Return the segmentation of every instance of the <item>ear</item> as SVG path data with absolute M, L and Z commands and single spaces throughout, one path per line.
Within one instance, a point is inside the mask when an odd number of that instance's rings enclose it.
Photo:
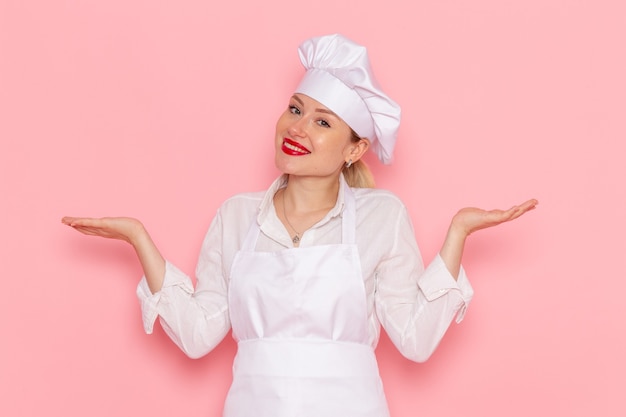
M 370 144 L 369 140 L 365 138 L 361 138 L 358 142 L 353 142 L 348 149 L 349 152 L 346 156 L 346 162 L 351 159 L 353 163 L 361 159 L 362 157 L 369 148 Z

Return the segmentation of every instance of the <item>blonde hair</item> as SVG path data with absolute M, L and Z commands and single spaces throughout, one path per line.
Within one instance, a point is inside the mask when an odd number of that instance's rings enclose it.
M 351 187 L 358 188 L 375 188 L 375 184 L 373 176 L 367 164 L 361 159 L 347 167 L 345 165 L 342 171 L 347 184 Z M 351 138 L 352 142 L 358 142 L 364 140 L 351 129 Z

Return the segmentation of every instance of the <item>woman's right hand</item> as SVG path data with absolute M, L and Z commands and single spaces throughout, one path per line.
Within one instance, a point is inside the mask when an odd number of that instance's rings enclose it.
M 166 262 L 141 222 L 137 219 L 125 217 L 87 218 L 73 217 L 64 217 L 61 221 L 65 224 L 86 235 L 98 236 L 108 238 L 122 240 L 129 243 L 133 246 L 141 264 L 150 290 L 154 293 L 160 290 L 164 279 Z
M 127 242 L 135 246 L 140 239 L 141 235 L 147 233 L 141 222 L 137 219 L 126 217 L 113 217 L 95 218 L 73 217 L 63 217 L 61 222 L 86 235 L 98 236 L 108 238 L 122 240 Z

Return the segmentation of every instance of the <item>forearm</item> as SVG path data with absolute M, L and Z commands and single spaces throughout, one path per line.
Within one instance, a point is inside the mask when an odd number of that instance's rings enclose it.
M 135 234 L 130 243 L 134 248 L 143 269 L 149 289 L 153 293 L 160 291 L 164 280 L 165 270 L 165 260 L 161 254 L 143 225 L 139 225 Z
M 461 228 L 456 225 L 453 220 L 449 228 L 444 242 L 440 251 L 440 255 L 451 275 L 457 280 L 460 271 L 463 252 L 467 233 Z

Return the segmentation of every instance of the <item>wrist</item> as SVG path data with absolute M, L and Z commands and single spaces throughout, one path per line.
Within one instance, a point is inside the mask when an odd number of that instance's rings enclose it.
M 458 241 L 464 241 L 469 236 L 471 232 L 465 227 L 461 224 L 460 225 L 458 221 L 455 216 L 452 221 L 448 230 L 448 238 Z
M 129 232 L 127 236 L 128 238 L 128 242 L 136 249 L 145 244 L 145 243 L 150 241 L 150 238 L 145 228 L 141 222 L 137 220 L 134 220 L 131 225 Z

